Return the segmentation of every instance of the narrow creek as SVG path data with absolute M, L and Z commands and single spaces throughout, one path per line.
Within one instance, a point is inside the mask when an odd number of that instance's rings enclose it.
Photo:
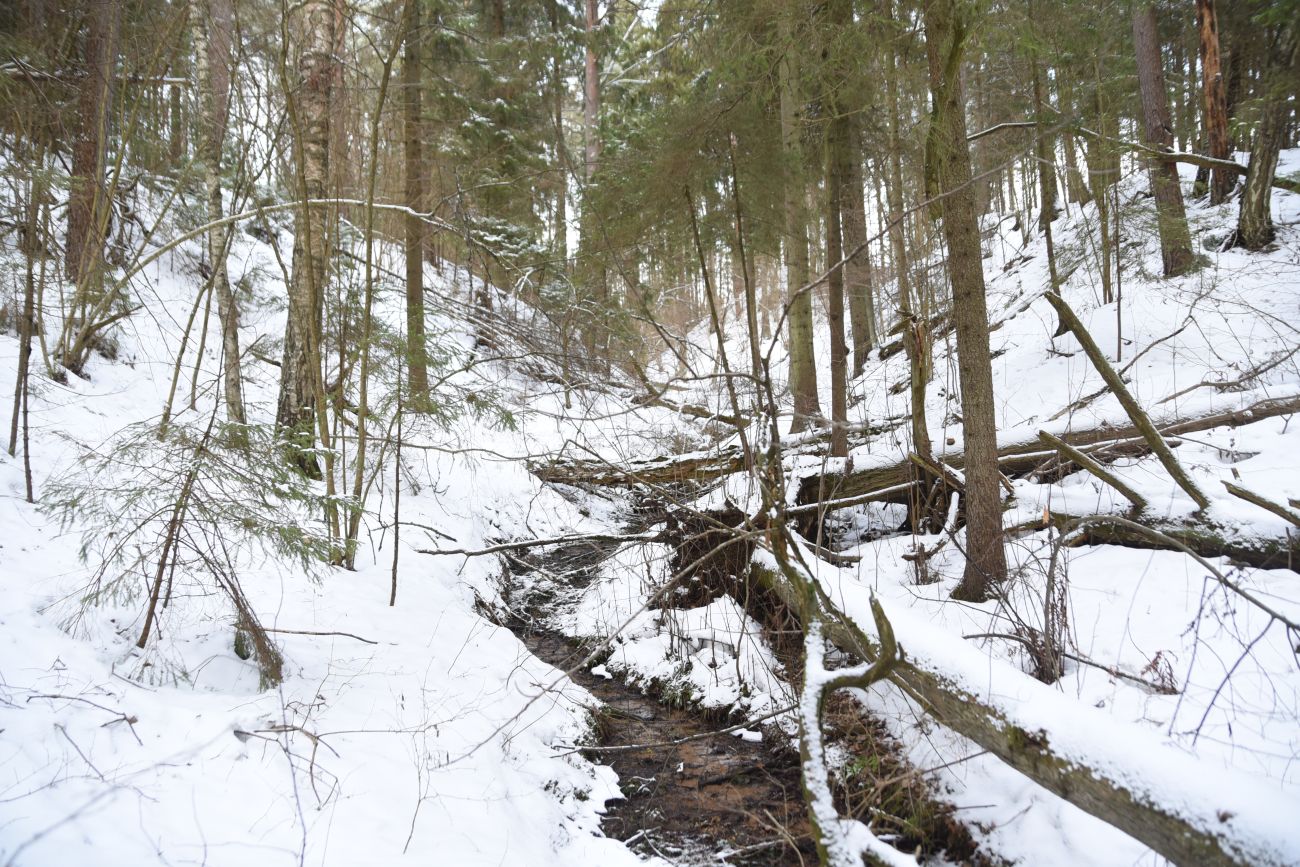
M 600 748 L 640 747 L 635 749 L 590 751 L 587 757 L 612 767 L 618 773 L 625 800 L 610 803 L 602 825 L 606 835 L 628 842 L 638 853 L 658 855 L 678 864 L 795 865 L 816 862 L 803 805 L 797 756 L 789 749 L 778 750 L 729 734 L 706 735 L 727 725 L 694 712 L 671 708 L 616 679 L 609 679 L 581 669 L 570 676 L 604 703 L 598 730 Z M 516 624 L 512 627 L 533 654 L 564 671 L 583 659 L 586 651 L 573 641 L 553 631 Z M 669 743 L 691 737 L 696 739 L 676 744 Z
M 591 692 L 604 706 L 597 716 L 598 748 L 587 753 L 591 760 L 611 766 L 619 776 L 624 799 L 608 803 L 602 826 L 607 836 L 626 841 L 638 854 L 658 856 L 679 865 L 727 864 L 760 867 L 817 863 L 802 795 L 798 754 L 790 747 L 718 732 L 730 725 L 718 715 L 671 707 L 634 686 L 580 667 L 570 677 Z M 517 614 L 505 623 L 537 657 L 566 672 L 579 663 L 592 649 L 548 626 L 557 606 L 586 587 L 617 546 L 607 543 L 581 543 L 539 554 L 506 558 L 512 580 L 539 568 L 552 578 L 544 589 L 506 594 Z
M 627 842 L 638 854 L 659 856 L 677 865 L 805 865 L 818 863 L 802 793 L 799 759 L 795 747 L 776 731 L 760 740 L 723 731 L 730 723 L 721 713 L 671 707 L 637 687 L 582 667 L 569 675 L 603 704 L 595 719 L 598 743 L 585 753 L 594 762 L 611 766 L 619 776 L 623 799 L 607 803 L 602 828 L 607 835 Z M 842 782 L 837 795 L 845 813 L 869 821 L 904 850 L 939 856 L 945 864 L 996 865 L 1002 860 L 981 851 L 952 809 L 904 760 L 898 744 L 843 693 L 829 704 L 827 736 L 857 758 L 861 777 Z M 503 620 L 534 655 L 561 670 L 570 672 L 588 655 L 594 644 L 570 638 L 553 627 L 560 613 L 579 598 L 617 548 L 617 542 L 579 542 L 549 550 L 507 555 L 504 594 L 510 615 Z M 625 532 L 642 532 L 652 519 L 634 518 Z

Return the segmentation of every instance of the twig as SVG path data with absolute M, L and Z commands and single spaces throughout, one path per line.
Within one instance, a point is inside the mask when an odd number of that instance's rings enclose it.
M 1140 511 L 1146 508 L 1147 502 L 1143 497 L 1112 473 L 1107 470 L 1096 460 L 1057 437 L 1045 431 L 1040 431 L 1039 436 L 1041 441 L 1057 449 L 1062 457 L 1075 463 L 1117 491 L 1132 503 L 1135 509 Z
M 72 746 L 83 760 L 95 773 L 102 782 L 108 782 L 103 774 L 86 755 L 71 737 L 68 733 L 64 725 L 56 722 L 55 727 Z
M 438 556 L 443 555 L 482 556 L 529 548 L 584 542 L 652 542 L 659 538 L 660 534 L 645 533 L 632 535 L 602 534 L 587 534 L 527 540 L 516 542 L 498 544 L 479 549 L 416 549 L 418 553 Z
M 351 633 L 334 631 L 319 631 L 267 628 L 263 630 L 269 633 L 290 634 L 313 636 L 338 636 L 351 638 L 372 645 L 377 645 L 381 642 L 367 639 Z
M 1129 680 L 1149 689 L 1154 693 L 1168 695 L 1177 691 L 1148 681 L 1138 676 L 1129 674 L 1114 666 L 1109 666 L 1064 650 L 1057 650 L 1059 654 L 1076 662 L 1099 669 L 1114 677 Z M 994 638 L 1015 641 L 1033 649 L 1034 645 L 1031 639 L 1026 637 L 1009 633 L 988 632 L 962 635 L 966 639 L 979 639 Z

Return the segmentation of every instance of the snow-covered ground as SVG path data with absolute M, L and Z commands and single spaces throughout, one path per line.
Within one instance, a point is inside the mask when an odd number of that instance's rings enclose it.
M 277 689 L 260 692 L 257 666 L 234 654 L 234 614 L 208 575 L 179 569 L 177 598 L 160 615 L 157 640 L 146 653 L 134 648 L 142 625 L 144 575 L 127 575 L 125 594 L 77 615 L 96 566 L 77 557 L 86 532 L 94 550 L 103 540 L 94 523 L 74 517 L 69 526 L 25 501 L 22 456 L 0 461 L 0 864 L 375 864 L 408 858 L 450 864 L 618 864 L 638 861 L 621 844 L 599 835 L 599 813 L 618 789 L 612 772 L 553 749 L 586 737 L 590 695 L 527 653 L 513 635 L 476 614 L 476 603 L 496 598 L 497 559 L 428 556 L 415 549 L 480 547 L 489 539 L 563 533 L 596 525 L 567 500 L 537 483 L 517 457 L 552 452 L 571 439 L 615 459 L 636 443 L 672 434 L 674 419 L 581 393 L 569 414 L 561 392 L 493 362 L 453 375 L 444 388 L 459 402 L 470 391 L 493 396 L 497 409 L 439 424 L 405 415 L 397 605 L 388 607 L 393 566 L 391 455 L 369 498 L 356 571 L 308 567 L 255 546 L 235 556 L 241 586 L 283 653 L 285 680 Z M 32 470 L 38 500 L 56 479 L 76 488 L 82 454 L 109 455 L 126 440 L 157 428 L 187 316 L 198 290 L 197 245 L 186 245 L 134 279 L 131 292 L 148 307 L 117 330 L 118 360 L 92 359 L 85 379 L 50 380 L 35 355 L 30 400 Z M 284 324 L 283 282 L 270 245 L 240 232 L 232 249 L 231 280 L 251 285 L 241 336 L 243 347 L 280 338 Z M 470 293 L 464 277 L 430 268 L 432 332 L 450 370 L 469 360 L 475 336 L 458 311 Z M 173 424 L 204 426 L 213 404 L 220 340 L 214 313 L 197 379 L 197 409 L 188 409 L 198 333 L 189 340 Z M 279 370 L 246 354 L 245 385 L 253 424 L 272 420 Z M 121 458 L 97 483 L 130 487 L 164 474 Z M 384 282 L 379 302 L 381 320 L 400 323 L 401 289 Z M 14 380 L 19 342 L 0 335 L 0 382 Z M 320 517 L 287 507 L 281 520 L 319 534 Z M 579 428 L 576 415 L 614 415 L 617 423 Z M 49 339 L 57 337 L 56 305 L 48 304 Z M 136 544 L 156 543 L 153 525 Z M 253 462 L 282 460 L 268 451 Z
M 1204 814 L 1211 803 L 1282 864 L 1300 857 L 1300 636 L 1216 581 L 1198 561 L 1181 553 L 1100 545 L 1064 550 L 1057 574 L 1064 581 L 1069 653 L 1065 676 L 1048 690 L 1032 681 L 1033 660 L 1020 640 L 1043 623 L 1045 572 L 1058 533 L 1042 530 L 1008 540 L 1013 577 L 1002 600 L 974 606 L 947 600 L 963 571 L 962 533 L 928 562 L 930 583 L 917 584 L 913 565 L 902 558 L 918 543 L 933 547 L 941 537 L 895 537 L 844 548 L 860 562 L 840 570 L 810 555 L 831 598 L 842 601 L 869 630 L 868 591 L 880 598 L 905 649 L 1033 730 L 1042 726 L 1058 749 L 1123 774 L 1140 774 L 1157 798 Z M 1182 279 L 1159 279 L 1160 261 L 1143 174 L 1124 183 L 1122 302 L 1103 305 L 1095 259 L 1096 207 L 1072 205 L 1054 227 L 1065 297 L 1113 362 L 1124 371 L 1130 390 L 1158 425 L 1300 395 L 1300 196 L 1274 191 L 1278 241 L 1263 253 L 1219 249 L 1236 220 L 1236 202 L 1216 207 L 1188 200 L 1193 239 L 1205 266 Z M 1049 282 L 1042 238 L 1024 239 L 1008 218 L 986 221 L 985 263 L 993 321 L 992 349 L 1000 443 L 1035 442 L 1041 429 L 1056 433 L 1129 423 L 1120 403 L 1109 393 L 1084 401 L 1104 384 L 1072 334 L 1052 339 L 1056 316 L 1041 294 Z M 1023 863 L 1084 864 L 1161 863 L 1146 847 L 1061 800 L 932 720 L 887 685 L 860 696 L 906 746 L 916 767 L 941 768 L 933 777 L 994 851 Z M 1182 436 L 1176 456 L 1212 502 L 1202 517 L 1228 537 L 1285 539 L 1297 532 L 1285 519 L 1226 493 L 1225 480 L 1282 503 L 1300 496 L 1300 422 L 1289 415 Z M 1046 513 L 1125 515 L 1130 503 L 1087 473 L 1077 472 L 1052 485 L 1017 479 L 1005 526 L 1030 526 Z M 851 426 L 905 417 L 909 409 L 904 356 L 872 361 L 852 385 Z M 938 452 L 961 452 L 955 348 L 949 336 L 939 338 L 926 410 Z M 1116 461 L 1112 470 L 1147 500 L 1149 516 L 1188 518 L 1197 508 L 1153 456 Z M 1296 571 L 1240 567 L 1220 558 L 1215 565 L 1232 582 L 1293 622 L 1300 621 Z M 639 602 L 615 566 L 584 602 L 584 617 L 598 623 Z M 910 445 L 906 424 L 854 448 L 848 461 L 858 471 L 904 460 Z M 753 480 L 738 477 L 699 502 L 715 508 L 730 500 L 752 515 L 762 500 Z M 864 530 L 900 521 L 898 507 L 868 506 L 839 519 Z M 720 389 L 684 383 L 681 398 L 730 410 Z M 649 664 L 636 655 L 623 663 L 643 678 L 671 676 L 671 663 Z M 707 372 L 713 362 L 706 335 L 696 335 L 694 365 Z M 836 462 L 816 457 L 794 460 L 806 472 L 834 469 Z M 1300 150 L 1284 153 L 1279 173 L 1300 171 Z M 828 337 L 820 329 L 817 357 L 828 357 Z M 743 357 L 742 335 L 734 336 L 730 357 Z M 655 373 L 668 379 L 676 366 L 670 357 Z M 824 376 L 822 407 L 831 405 Z M 736 671 L 732 662 L 709 668 Z
M 570 395 L 502 361 L 451 374 L 448 395 L 486 395 L 487 410 L 435 421 L 405 420 L 398 565 L 394 566 L 392 473 L 373 482 L 356 571 L 305 567 L 253 543 L 234 557 L 241 586 L 286 658 L 283 684 L 261 692 L 256 665 L 234 654 L 234 614 L 201 569 L 181 574 L 151 650 L 137 651 L 147 574 L 127 576 L 129 592 L 70 620 L 95 572 L 77 553 L 94 522 L 60 519 L 25 502 L 22 458 L 0 458 L 0 864 L 375 864 L 407 859 L 453 864 L 633 864 L 637 857 L 599 833 L 599 813 L 618 788 L 612 773 L 560 748 L 584 737 L 590 697 L 479 612 L 503 604 L 497 558 L 423 555 L 416 549 L 477 548 L 501 539 L 623 529 L 616 503 L 537 483 L 521 459 L 565 452 L 617 462 L 701 445 L 696 423 L 581 389 Z M 873 540 L 844 552 L 862 557 L 852 568 L 819 567 L 830 594 L 861 614 L 869 590 L 884 602 L 904 650 L 950 671 L 974 692 L 1052 731 L 1054 743 L 1160 771 L 1145 783 L 1183 804 L 1219 787 L 1248 830 L 1300 861 L 1300 665 L 1285 629 L 1209 580 L 1203 566 L 1183 554 L 1101 546 L 1070 550 L 1063 561 L 1071 651 L 1131 678 L 1073 661 L 1052 688 L 1031 680 L 1027 653 L 1013 640 L 961 637 L 1040 625 L 1043 569 L 1053 538 L 1044 530 L 1010 542 L 1015 578 L 1004 601 L 971 607 L 946 600 L 962 569 L 960 545 L 950 543 L 929 564 L 937 583 L 917 585 L 903 554 L 914 538 Z M 1235 218 L 1235 206 L 1189 205 L 1195 242 L 1208 264 L 1187 278 L 1161 281 L 1140 177 L 1125 185 L 1123 304 L 1101 306 L 1091 254 L 1095 209 L 1074 207 L 1055 225 L 1066 298 L 1109 352 L 1121 342 L 1132 391 L 1159 421 L 1299 394 L 1300 296 L 1300 196 L 1275 194 L 1279 242 L 1263 255 L 1214 248 Z M 565 632 L 606 636 L 629 619 L 604 669 L 644 683 L 657 678 L 689 688 L 690 698 L 755 718 L 790 704 L 789 688 L 753 622 L 728 598 L 686 611 L 639 611 L 670 570 L 664 546 L 635 545 L 616 553 L 565 612 Z M 35 359 L 31 401 L 31 464 L 38 497 L 57 479 L 74 486 L 86 450 L 106 455 L 162 412 L 188 313 L 200 285 L 194 245 L 163 257 L 133 282 L 132 293 L 148 307 L 117 328 L 118 359 L 94 358 L 84 378 L 55 383 Z M 993 851 L 1026 864 L 1159 864 L 1150 850 L 1052 795 L 921 715 L 902 695 L 883 687 L 861 696 L 944 790 Z M 1125 421 L 1110 394 L 1055 419 L 1051 417 L 1102 385 L 1072 336 L 1050 339 L 1056 320 L 1039 294 L 1048 282 L 1041 240 L 1024 241 L 1008 220 L 988 225 L 990 310 L 1004 324 L 992 334 L 1000 436 L 1008 440 Z M 1210 497 L 1212 520 L 1251 535 L 1284 536 L 1283 519 L 1227 495 L 1220 480 L 1234 480 L 1280 503 L 1300 495 L 1300 425 L 1282 417 L 1187 436 L 1176 453 Z M 240 232 L 233 250 L 232 279 L 248 278 L 242 345 L 276 340 L 283 331 L 283 279 L 269 244 Z M 1018 480 L 1008 526 L 1050 511 L 1119 511 L 1125 505 L 1085 474 L 1046 486 Z M 463 315 L 465 278 L 430 268 L 432 330 L 449 372 L 471 359 L 475 334 Z M 870 364 L 855 382 L 850 422 L 879 421 L 908 413 L 902 353 Z M 197 338 L 191 336 L 176 401 L 176 425 L 202 427 L 213 404 L 220 340 L 213 317 L 189 408 Z M 953 347 L 940 341 L 927 411 L 938 448 L 961 449 L 960 427 L 950 417 L 957 379 Z M 1195 508 L 1151 457 L 1115 465 L 1158 514 L 1182 518 Z M 1300 619 L 1296 572 L 1219 565 L 1291 619 Z M 278 370 L 250 353 L 243 364 L 252 421 L 272 419 Z M 855 467 L 896 461 L 906 453 L 905 426 L 854 451 Z M 382 282 L 380 319 L 400 330 L 400 286 Z M 18 340 L 0 334 L 0 383 L 13 383 Z M 319 516 L 286 505 L 284 521 L 319 532 Z M 1227 391 L 1195 384 L 1230 381 L 1279 358 L 1269 371 Z M 141 465 L 113 464 L 123 491 L 144 477 Z M 696 387 L 670 397 L 717 404 L 720 396 Z M 852 519 L 881 526 L 890 516 L 871 506 Z M 1202 775 L 1180 794 L 1171 785 L 1187 767 Z M 744 509 L 753 493 L 740 483 L 725 491 Z M 1284 154 L 1281 172 L 1300 171 L 1300 150 Z M 6 241 L 5 272 L 19 267 Z M 1173 687 L 1171 695 L 1130 678 Z

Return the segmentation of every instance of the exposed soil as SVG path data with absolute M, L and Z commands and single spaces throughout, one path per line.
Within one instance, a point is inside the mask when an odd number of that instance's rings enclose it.
M 818 862 L 803 799 L 798 754 L 778 730 L 767 731 L 760 742 L 718 732 L 729 724 L 719 713 L 671 707 L 637 688 L 579 667 L 570 676 L 604 703 L 597 720 L 598 744 L 587 757 L 612 767 L 619 775 L 624 799 L 608 803 L 602 830 L 643 854 L 660 856 L 676 864 L 814 865 Z M 864 716 L 854 702 L 843 694 L 832 697 L 826 735 L 857 757 L 853 773 L 837 782 L 837 799 L 844 814 L 859 816 L 905 851 L 941 854 L 947 863 L 984 865 L 992 862 L 978 851 L 967 829 L 954 819 L 951 806 L 935 799 L 928 785 L 904 763 L 896 744 L 880 724 Z M 549 551 L 505 558 L 515 576 L 536 571 L 525 592 L 508 586 L 506 594 L 513 612 L 507 624 L 536 656 L 566 672 L 578 665 L 590 649 L 546 626 L 549 617 L 586 586 L 616 546 L 585 541 Z M 710 593 L 735 592 L 734 563 L 720 563 L 698 576 Z M 645 518 L 627 531 L 638 532 L 650 521 Z M 801 667 L 797 659 L 784 660 L 793 672 Z M 792 648 L 775 647 L 783 658 Z
M 591 751 L 590 759 L 612 766 L 619 776 L 625 800 L 610 803 L 602 827 L 608 836 L 627 841 L 639 853 L 660 855 L 678 864 L 795 865 L 817 863 L 801 795 L 798 756 L 788 748 L 775 749 L 728 734 L 700 737 L 727 725 L 698 713 L 672 708 L 615 679 L 608 679 L 580 669 L 571 676 L 606 705 L 599 719 L 600 747 L 650 746 L 621 751 Z M 553 632 L 516 625 L 516 632 L 536 656 L 566 671 L 586 655 L 576 643 Z M 697 739 L 674 745 L 663 744 L 689 737 Z

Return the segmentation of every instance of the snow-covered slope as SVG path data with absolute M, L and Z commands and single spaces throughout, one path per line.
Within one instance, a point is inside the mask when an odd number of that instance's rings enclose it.
M 598 833 L 602 804 L 618 793 L 612 772 L 553 749 L 584 737 L 590 696 L 526 652 L 513 635 L 475 613 L 478 601 L 495 597 L 496 559 L 426 556 L 416 548 L 479 547 L 488 539 L 568 532 L 592 524 L 572 503 L 535 482 L 521 458 L 574 442 L 613 459 L 677 428 L 660 410 L 632 411 L 616 401 L 579 392 L 573 412 L 565 412 L 563 393 L 499 363 L 469 365 L 475 338 L 464 312 L 471 291 L 464 275 L 429 267 L 431 331 L 445 366 L 444 397 L 459 410 L 473 391 L 489 409 L 440 423 L 404 415 L 400 558 L 394 559 L 391 443 L 386 476 L 373 481 L 356 571 L 304 567 L 230 533 L 239 583 L 283 653 L 285 680 L 276 690 L 259 691 L 257 665 L 235 655 L 235 613 L 202 569 L 178 569 L 176 597 L 160 616 L 157 640 L 146 653 L 135 648 L 145 605 L 145 575 L 127 575 L 122 596 L 86 610 L 66 631 L 96 573 L 77 553 L 93 523 L 74 515 L 69 526 L 25 501 L 22 455 L 0 457 L 0 858 L 2 864 L 379 864 L 407 856 L 417 863 L 538 865 L 636 863 L 626 848 Z M 118 359 L 93 358 L 85 377 L 53 382 L 34 357 L 30 404 L 31 467 L 38 499 L 57 481 L 81 485 L 80 455 L 111 455 L 127 439 L 157 429 L 185 324 L 199 287 L 196 244 L 164 256 L 132 282 L 131 294 L 147 306 L 115 331 Z M 270 245 L 240 231 L 232 249 L 231 279 L 246 286 L 242 346 L 260 345 L 244 362 L 250 421 L 264 426 L 272 420 L 279 370 L 255 356 L 275 356 L 284 321 L 282 276 Z M 173 424 L 204 426 L 213 406 L 221 340 L 214 312 L 196 373 L 197 330 L 188 340 Z M 381 283 L 379 319 L 395 327 L 401 322 L 401 286 Z M 138 485 L 148 469 L 122 459 L 98 484 Z M 13 383 L 19 342 L 0 334 L 0 382 Z M 321 516 L 288 506 L 282 520 L 319 533 Z M 46 311 L 49 339 L 58 336 L 57 304 Z M 372 383 L 372 406 L 386 406 L 378 376 Z M 578 424 L 587 413 L 618 422 Z M 156 526 L 132 544 L 156 543 Z M 398 603 L 387 604 L 395 568 Z M 281 227 L 278 242 L 286 251 L 292 240 Z M 253 462 L 282 460 L 270 451 Z

